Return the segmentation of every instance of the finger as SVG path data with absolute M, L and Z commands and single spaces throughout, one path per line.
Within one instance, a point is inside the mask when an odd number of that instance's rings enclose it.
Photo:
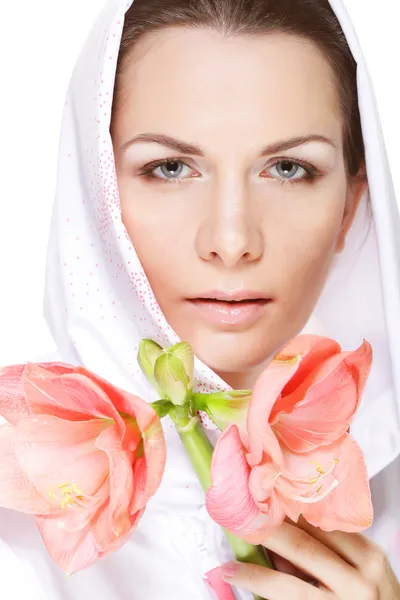
M 305 531 L 338 554 L 352 566 L 358 570 L 361 577 L 367 582 L 374 584 L 378 581 L 388 579 L 385 575 L 390 567 L 386 556 L 383 550 L 378 544 L 359 533 L 350 533 L 338 531 L 326 532 L 309 524 L 301 514 L 297 524 L 292 521 L 288 518 L 289 522 Z
M 358 587 L 362 587 L 361 574 L 333 551 L 329 548 L 300 528 L 284 521 L 280 526 L 273 530 L 263 542 L 265 547 L 285 558 L 306 573 L 314 577 L 340 597 L 344 597 L 348 595 L 350 589 L 356 593 Z
M 270 600 L 281 600 L 285 598 L 292 600 L 303 600 L 305 597 L 308 600 L 332 600 L 334 595 L 329 591 L 319 589 L 291 575 L 286 574 L 270 569 L 256 565 L 235 562 L 231 562 L 222 566 L 222 578 L 231 585 L 248 590 L 249 592 Z
M 363 535 L 358 533 L 348 533 L 339 531 L 327 532 L 313 526 L 306 521 L 303 516 L 301 516 L 296 524 L 288 518 L 288 522 L 300 528 L 329 548 L 354 567 L 362 571 L 365 564 L 366 555 L 371 552 L 371 547 L 375 549 L 375 544 Z
M 282 557 L 270 550 L 269 549 L 268 555 L 273 565 L 274 569 L 287 574 L 295 576 L 309 583 L 317 581 L 312 577 L 306 574 L 286 559 Z

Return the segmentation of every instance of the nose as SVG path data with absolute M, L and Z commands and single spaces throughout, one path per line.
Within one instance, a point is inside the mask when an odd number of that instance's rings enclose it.
M 231 269 L 240 265 L 260 260 L 264 250 L 264 243 L 259 216 L 247 190 L 242 186 L 236 185 L 233 189 L 216 191 L 209 200 L 209 208 L 206 216 L 198 231 L 196 242 L 197 253 L 202 260 L 220 262 L 227 268 Z

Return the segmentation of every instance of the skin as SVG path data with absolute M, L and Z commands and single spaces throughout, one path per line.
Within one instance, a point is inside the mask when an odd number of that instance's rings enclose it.
M 214 31 L 181 29 L 146 35 L 136 46 L 124 73 L 122 98 L 111 127 L 124 223 L 164 315 L 179 337 L 192 345 L 196 355 L 235 388 L 250 388 L 269 359 L 305 326 L 323 288 L 333 256 L 341 250 L 365 181 L 347 181 L 343 156 L 342 121 L 333 75 L 324 57 L 312 43 L 286 34 L 271 34 L 259 37 L 228 39 Z M 248 327 L 215 326 L 206 322 L 186 299 L 213 290 L 252 290 L 273 299 L 255 323 Z M 178 153 L 159 144 L 143 142 L 120 148 L 137 135 L 148 132 L 168 135 L 204 148 L 204 157 Z M 260 149 L 275 142 L 315 134 L 328 137 L 336 145 L 314 141 L 291 149 L 260 156 Z M 138 173 L 152 162 L 166 158 L 184 161 L 168 177 L 172 165 L 153 169 L 153 179 Z M 283 160 L 303 160 L 321 175 L 308 181 L 304 167 L 289 164 L 289 179 L 282 171 Z
M 267 538 L 263 545 L 278 558 L 278 571 L 232 561 L 222 566 L 221 570 L 223 579 L 233 585 L 247 590 L 270 600 L 282 600 L 286 598 L 293 600 L 352 600 L 398 600 L 400 596 L 400 585 L 382 549 L 363 535 L 356 533 L 351 534 L 338 531 L 326 532 L 312 526 L 301 517 L 297 524 L 288 519 Z
M 145 35 L 134 48 L 122 75 L 122 90 L 111 126 L 123 221 L 164 315 L 179 337 L 191 344 L 196 355 L 235 388 L 249 388 L 274 354 L 301 331 L 309 319 L 325 283 L 333 257 L 342 250 L 359 201 L 366 185 L 365 179 L 347 179 L 343 155 L 343 122 L 332 72 L 322 53 L 310 41 L 279 33 L 249 38 L 226 38 L 214 30 L 178 28 Z M 360 534 L 324 533 L 301 521 L 296 524 L 287 521 L 264 541 L 276 561 L 278 572 L 243 563 L 228 582 L 273 600 L 308 598 L 318 600 L 328 597 L 343 600 L 400 599 L 399 585 L 381 549 Z M 227 291 L 247 289 L 272 299 L 255 323 L 246 327 L 213 326 L 203 320 L 186 299 L 217 289 Z M 127 143 L 141 133 L 163 134 L 202 147 L 205 156 L 175 151 L 155 142 Z M 260 156 L 260 148 L 299 136 L 324 135 L 332 144 L 315 141 Z M 298 160 L 317 171 L 318 177 L 308 179 Z M 167 158 L 182 162 L 155 168 L 154 161 Z M 283 160 L 292 160 L 288 173 L 282 172 Z M 319 589 L 310 584 L 310 576 L 323 583 Z M 140 174 L 153 168 L 153 178 Z

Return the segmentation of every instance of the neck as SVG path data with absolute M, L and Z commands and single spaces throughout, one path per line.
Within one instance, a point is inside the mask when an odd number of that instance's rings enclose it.
M 262 363 L 264 364 L 259 365 L 253 369 L 241 372 L 224 372 L 218 371 L 217 373 L 221 379 L 227 383 L 232 389 L 237 390 L 249 390 L 253 389 L 255 383 L 258 378 L 265 369 L 266 367 L 266 363 Z

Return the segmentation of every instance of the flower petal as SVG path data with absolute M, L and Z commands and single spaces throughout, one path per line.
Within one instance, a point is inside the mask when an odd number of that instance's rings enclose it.
M 261 544 L 270 530 L 282 523 L 285 517 L 285 513 L 277 495 L 275 489 L 277 471 L 271 461 L 252 467 L 249 479 L 249 488 L 256 505 L 260 510 L 263 515 L 263 522 L 261 530 L 250 536 L 246 536 L 246 540 L 250 543 Z
M 97 511 L 90 523 L 83 530 L 69 531 L 64 527 L 59 515 L 52 517 L 38 517 L 36 521 L 47 549 L 52 558 L 68 575 L 89 566 L 99 559 L 108 555 L 122 547 L 128 540 L 134 528 L 125 535 L 119 537 L 113 533 L 109 517 L 110 513 L 107 509 L 107 503 Z
M 85 495 L 93 497 L 89 503 L 93 504 L 97 501 L 95 496 L 108 474 L 108 463 L 106 455 L 97 449 L 94 444 L 96 438 L 109 424 L 104 419 L 93 419 L 89 421 L 66 421 L 53 416 L 33 415 L 20 421 L 15 428 L 16 438 L 14 444 L 16 457 L 22 469 L 43 496 L 50 499 L 54 507 L 61 508 L 64 488 L 60 487 L 67 483 L 76 485 Z
M 27 365 L 28 366 L 35 364 L 40 367 L 51 372 L 56 375 L 61 375 L 74 372 L 76 368 L 72 365 L 64 362 L 42 362 L 34 363 L 28 362 Z
M 244 526 L 256 517 L 258 512 L 248 488 L 248 481 L 250 473 L 250 468 L 246 462 L 244 451 L 237 426 L 233 424 L 222 433 L 217 442 L 213 452 L 211 468 L 211 477 L 212 485 L 208 491 L 206 504 L 208 512 L 215 522 L 230 530 L 235 530 Z
M 127 530 L 124 534 L 118 535 L 114 528 L 112 520 L 112 512 L 110 509 L 110 499 L 101 511 L 96 515 L 91 524 L 92 529 L 95 540 L 96 546 L 102 555 L 106 555 L 120 548 L 129 538 L 138 525 L 143 514 L 144 510 L 137 512 L 132 518 L 132 523 L 131 528 Z
M 356 442 L 351 436 L 346 434 L 343 441 L 338 447 L 337 454 L 339 461 L 334 472 L 334 476 L 339 481 L 339 485 L 324 499 L 317 503 L 303 507 L 302 514 L 309 523 L 326 531 L 360 532 L 366 529 L 373 523 L 373 508 L 367 471 L 362 451 Z
M 250 401 L 247 420 L 247 425 L 249 452 L 247 459 L 250 465 L 253 466 L 261 461 L 263 452 L 267 453 L 276 464 L 282 463 L 282 454 L 276 437 L 269 425 L 270 414 L 273 407 L 280 395 L 283 388 L 294 375 L 299 367 L 299 361 L 292 357 L 289 361 L 273 359 L 258 379 L 255 384 L 251 401 Z
M 292 357 L 301 354 L 301 361 L 299 367 L 294 376 L 292 377 L 283 390 L 282 396 L 286 396 L 290 394 L 299 387 L 312 371 L 328 358 L 340 352 L 342 347 L 334 340 L 327 337 L 309 334 L 301 334 L 296 337 L 287 344 L 279 353 L 276 358 Z
M 280 506 L 284 512 L 286 516 L 288 516 L 292 521 L 297 522 L 301 514 L 304 506 L 300 503 L 292 500 L 280 493 L 278 489 L 276 489 L 276 495 Z
M 311 497 L 317 500 L 333 486 L 336 478 L 337 463 L 339 448 L 343 440 L 334 442 L 334 443 L 328 446 L 322 446 L 311 452 L 305 453 L 299 453 L 293 452 L 282 444 L 282 450 L 284 458 L 284 468 L 280 471 L 279 475 L 276 479 L 276 489 L 280 496 L 284 496 L 289 500 L 302 503 L 307 503 Z M 316 502 L 312 504 L 315 506 Z
M 131 514 L 142 509 L 159 488 L 166 464 L 166 447 L 164 435 L 160 419 L 154 409 L 142 399 L 137 396 L 118 388 L 110 390 L 108 382 L 100 379 L 99 383 L 110 396 L 118 411 L 127 415 L 132 416 L 140 430 L 143 442 L 143 459 L 136 459 L 134 467 L 134 482 L 144 481 L 144 485 L 135 484 L 131 507 Z M 132 440 L 130 428 L 130 419 L 124 419 L 127 426 L 122 442 L 125 448 Z
M 99 559 L 101 555 L 96 545 L 96 541 L 90 526 L 80 531 L 72 532 L 67 531 L 62 528 L 58 517 L 37 517 L 36 522 L 49 555 L 66 574 L 71 574 L 89 566 Z
M 5 367 L 0 369 L 0 415 L 11 424 L 16 424 L 20 418 L 29 414 L 29 409 L 23 394 L 21 383 L 21 377 L 26 365 L 14 365 Z
M 272 461 L 264 460 L 261 464 L 254 466 L 251 470 L 249 480 L 249 487 L 253 498 L 258 505 L 259 505 L 267 501 L 270 497 L 274 489 L 276 482 L 276 477 L 279 472 Z
M 240 530 L 234 533 L 241 538 L 250 544 L 255 545 L 262 544 L 270 534 L 272 530 L 282 524 L 285 518 L 285 513 L 276 493 L 273 491 L 267 501 L 262 504 L 256 503 L 260 511 L 259 515 L 252 525 L 251 530 Z
M 135 460 L 133 467 L 133 471 L 134 487 L 130 507 L 130 513 L 133 517 L 139 510 L 139 512 L 144 509 L 148 501 L 151 496 L 146 493 L 146 480 L 152 478 L 148 472 L 146 460 L 145 456 L 141 456 Z
M 112 419 L 119 423 L 124 431 L 124 425 L 122 419 L 108 397 L 91 376 L 90 372 L 79 367 L 75 367 L 73 371 L 60 374 L 44 369 L 33 363 L 28 363 L 22 378 L 24 394 L 32 413 L 51 415 L 72 421 L 81 421 L 95 417 Z
M 107 455 L 109 463 L 109 502 L 108 509 L 110 512 L 111 525 L 117 536 L 125 534 L 132 526 L 132 521 L 129 509 L 133 492 L 134 486 L 132 466 L 135 459 L 132 451 L 128 452 L 123 449 L 117 428 L 114 426 L 103 431 L 98 437 L 96 441 L 96 447 L 103 451 Z
M 373 359 L 373 353 L 371 345 L 365 340 L 363 342 L 357 350 L 353 352 L 346 353 L 344 360 L 348 369 L 352 372 L 354 381 L 357 389 L 358 403 L 355 409 L 355 412 L 357 410 L 371 370 Z
M 30 368 L 33 363 L 27 363 L 8 366 L 0 369 L 0 413 L 10 424 L 15 424 L 20 417 L 30 414 L 30 411 L 24 395 L 22 380 L 25 369 Z M 60 374 L 72 371 L 73 367 L 65 363 L 57 362 L 36 363 L 40 367 L 49 370 L 56 374 Z
M 342 352 L 327 359 L 305 378 L 301 386 L 289 396 L 281 399 L 280 405 L 284 412 L 276 414 L 273 429 L 287 447 L 296 452 L 307 452 L 322 444 L 329 444 L 340 437 L 347 431 L 358 406 L 363 389 L 370 370 L 372 358 L 372 351 L 369 343 L 365 342 L 354 352 Z M 288 415 L 285 410 L 291 410 Z
M 118 412 L 132 417 L 136 420 L 142 434 L 151 429 L 152 424 L 160 420 L 152 406 L 139 397 L 118 387 L 113 385 L 96 374 L 88 371 L 83 367 L 79 367 L 76 371 L 91 379 L 98 387 L 102 389 L 104 393 Z
M 144 433 L 143 441 L 144 443 L 144 455 L 146 463 L 146 481 L 144 491 L 144 498 L 143 502 L 147 502 L 147 500 L 155 494 L 159 487 L 164 471 L 166 460 L 166 449 L 165 440 L 160 420 L 157 417 L 152 424 Z
M 16 510 L 30 514 L 37 514 L 50 512 L 54 510 L 51 505 L 49 500 L 37 490 L 21 468 L 15 456 L 14 449 L 14 441 L 15 435 L 14 428 L 8 425 L 4 425 L 0 427 L 0 506 L 2 507 Z
M 92 527 L 93 522 L 95 522 L 101 512 L 107 505 L 109 501 L 109 481 L 107 477 L 102 485 L 96 493 L 95 497 L 88 499 L 84 497 L 82 502 L 78 504 L 66 507 L 66 509 L 59 509 L 57 513 L 53 513 L 55 517 L 58 513 L 58 521 L 59 527 L 68 532 L 76 533 L 85 529 L 89 525 Z
M 238 429 L 236 425 L 231 425 L 220 436 L 213 452 L 211 471 L 212 487 L 207 491 L 206 506 L 211 518 L 221 526 L 225 528 L 246 540 L 256 534 L 262 539 L 266 536 L 263 527 L 269 526 L 269 519 L 260 512 L 253 499 L 248 486 L 250 469 L 245 459 L 244 450 L 240 438 Z
M 159 488 L 166 463 L 166 446 L 161 422 L 156 412 L 149 404 L 139 397 L 126 391 L 111 385 L 110 383 L 97 375 L 91 374 L 92 378 L 112 401 L 119 413 L 132 417 L 135 421 L 142 435 L 144 454 L 144 460 L 136 459 L 134 467 L 134 479 L 135 483 L 130 511 L 132 515 L 142 509 Z M 125 417 L 126 431 L 121 441 L 125 450 L 132 441 L 132 433 L 129 428 L 131 420 Z M 80 372 L 85 373 L 85 369 L 80 366 Z M 139 479 L 142 483 L 139 486 Z
M 314 452 L 299 454 L 284 450 L 285 468 L 277 481 L 276 492 L 286 513 L 292 520 L 297 521 L 300 511 L 308 522 L 327 531 L 337 530 L 346 531 L 360 531 L 371 525 L 373 513 L 367 473 L 363 456 L 358 444 L 346 433 L 341 439 L 328 446 L 322 446 Z

